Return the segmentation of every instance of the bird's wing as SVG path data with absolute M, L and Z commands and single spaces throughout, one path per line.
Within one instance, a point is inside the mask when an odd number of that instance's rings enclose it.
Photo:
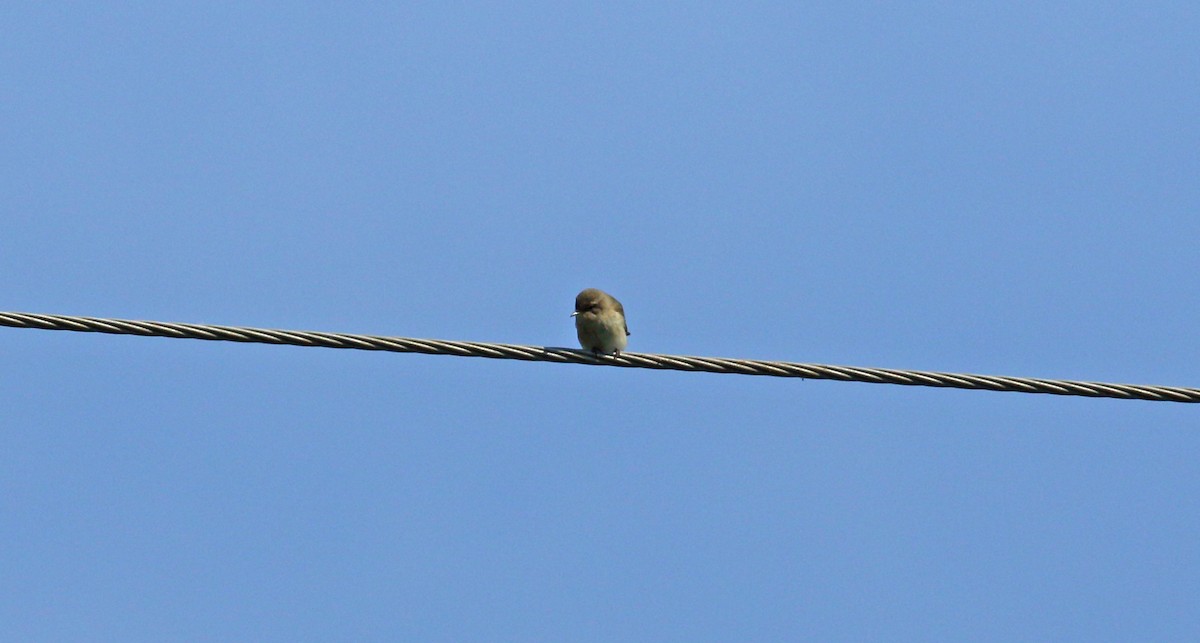
M 613 303 L 615 304 L 615 308 L 621 315 L 623 321 L 623 325 L 627 336 L 632 335 L 629 331 L 627 322 L 625 318 L 625 312 L 621 303 L 614 298 L 613 299 Z

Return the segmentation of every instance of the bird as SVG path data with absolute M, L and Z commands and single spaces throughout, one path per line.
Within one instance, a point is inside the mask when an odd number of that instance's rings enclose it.
M 578 294 L 575 301 L 575 311 L 571 315 L 575 320 L 578 339 L 582 348 L 598 355 L 603 353 L 617 356 L 626 348 L 629 332 L 622 304 L 612 296 L 598 289 L 588 288 Z

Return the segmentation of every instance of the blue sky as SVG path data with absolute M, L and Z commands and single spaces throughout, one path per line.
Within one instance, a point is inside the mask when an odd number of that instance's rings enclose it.
M 173 3 L 10 4 L 0 10 L 0 187 L 3 198 L 0 310 L 571 346 L 573 295 L 598 286 L 624 301 L 635 351 L 1197 387 L 1197 240 L 1200 236 L 1200 11 L 1194 3 L 439 3 L 366 5 Z M 1 329 L 0 620 L 17 640 L 655 640 L 1186 640 L 1200 637 L 1200 434 L 1196 407 L 1181 405 Z

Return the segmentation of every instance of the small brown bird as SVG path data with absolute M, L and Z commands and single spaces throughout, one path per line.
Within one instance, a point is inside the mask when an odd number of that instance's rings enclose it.
M 626 347 L 629 333 L 623 307 L 615 298 L 598 289 L 588 288 L 578 294 L 575 301 L 575 311 L 571 316 L 575 318 L 578 339 L 583 349 L 599 354 L 603 353 L 618 356 Z

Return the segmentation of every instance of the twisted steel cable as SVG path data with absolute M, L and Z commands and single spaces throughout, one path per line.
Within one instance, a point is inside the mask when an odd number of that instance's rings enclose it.
M 0 312 L 0 326 L 54 330 L 178 338 L 444 355 L 686 371 L 864 382 L 874 383 L 1078 396 L 1193 403 L 1200 403 L 1200 389 L 1179 387 L 1121 384 L 843 366 L 773 361 L 636 353 L 622 353 L 619 357 L 601 356 L 575 349 L 480 342 L 454 341 L 337 333 L 270 329 L 9 312 Z

